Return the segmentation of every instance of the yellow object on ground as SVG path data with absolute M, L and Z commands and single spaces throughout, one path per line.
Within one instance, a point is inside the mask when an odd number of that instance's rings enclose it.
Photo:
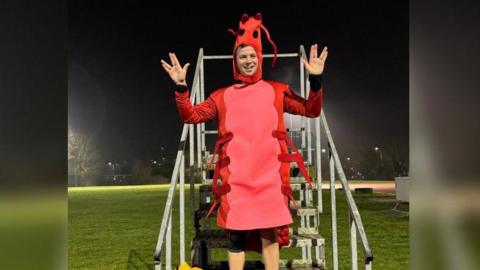
M 186 262 L 184 262 L 179 266 L 178 270 L 202 270 L 201 268 L 195 267 L 191 268 Z

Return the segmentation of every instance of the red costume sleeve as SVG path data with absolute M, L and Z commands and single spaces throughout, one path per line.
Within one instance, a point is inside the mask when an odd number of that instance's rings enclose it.
M 293 114 L 305 116 L 310 117 L 317 117 L 320 115 L 321 111 L 323 96 L 323 88 L 316 92 L 310 91 L 309 95 L 307 100 L 298 95 L 292 90 L 288 87 L 285 91 L 284 102 L 284 111 Z
M 217 111 L 215 103 L 211 96 L 203 102 L 194 106 L 191 103 L 189 97 L 190 96 L 189 91 L 181 92 L 176 91 L 175 96 L 177 107 L 179 114 L 183 122 L 191 124 L 200 123 L 215 119 L 217 116 Z

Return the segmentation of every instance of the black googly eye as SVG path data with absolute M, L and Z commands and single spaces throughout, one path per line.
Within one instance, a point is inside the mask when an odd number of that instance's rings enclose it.
M 245 29 L 240 29 L 238 32 L 239 35 L 242 36 L 243 36 L 244 32 L 245 34 Z
M 257 29 L 256 31 L 253 32 L 253 38 L 258 38 L 259 34 Z

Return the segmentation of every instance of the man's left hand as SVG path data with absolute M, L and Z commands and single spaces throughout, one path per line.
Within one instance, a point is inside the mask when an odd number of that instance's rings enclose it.
M 308 62 L 304 59 L 302 58 L 305 67 L 309 74 L 315 75 L 319 75 L 323 74 L 326 58 L 327 60 L 328 52 L 327 47 L 324 47 L 319 57 L 317 53 L 318 44 L 315 44 L 311 46 L 310 52 L 310 56 Z

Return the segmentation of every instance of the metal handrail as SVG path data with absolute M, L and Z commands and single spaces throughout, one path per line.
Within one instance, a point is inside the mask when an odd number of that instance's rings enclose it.
M 185 162 L 181 162 L 184 160 L 184 150 L 189 129 L 190 124 L 184 124 L 182 130 L 181 137 L 177 152 L 175 164 L 171 178 L 170 185 L 164 211 L 159 234 L 155 251 L 154 256 L 154 262 L 156 270 L 161 270 L 161 257 L 163 244 L 165 243 L 165 238 L 167 238 L 167 231 L 171 231 L 171 219 L 173 203 L 175 192 L 176 185 L 179 178 L 179 171 L 184 170 L 184 166 L 180 166 Z M 194 81 L 192 85 L 192 92 L 190 96 L 190 101 L 192 102 L 195 100 L 197 92 L 199 92 L 198 83 L 198 76 L 200 69 L 200 64 L 202 60 L 204 50 L 200 49 L 196 67 L 195 72 Z M 171 266 L 167 263 L 166 267 L 168 270 Z M 171 259 L 169 259 L 167 255 L 167 261 Z
M 334 270 L 338 269 L 338 258 L 336 232 L 336 216 L 335 193 L 335 185 L 334 181 L 335 177 L 335 169 L 336 169 L 347 198 L 347 202 L 349 209 L 349 218 L 351 229 L 351 241 L 352 263 L 352 269 L 357 269 L 356 264 L 356 236 L 353 232 L 357 231 L 360 236 L 361 241 L 365 256 L 365 262 L 367 269 L 371 269 L 371 264 L 373 257 L 368 241 L 358 209 L 354 200 L 339 158 L 326 118 L 324 111 L 322 110 L 320 118 L 326 133 L 328 143 L 330 150 L 330 183 L 332 215 L 332 232 L 333 262 Z M 321 192 L 321 163 L 320 150 L 318 148 L 316 152 L 317 170 L 317 179 L 318 209 L 323 211 Z M 319 119 L 315 117 L 316 125 L 315 131 L 316 135 L 316 147 L 320 148 L 320 126 Z M 307 56 L 303 44 L 300 48 L 300 57 L 307 60 Z M 309 91 L 308 83 L 307 85 L 307 95 Z M 306 126 L 309 131 L 311 126 Z M 307 149 L 310 150 L 310 144 Z M 310 159 L 310 152 L 309 154 L 309 161 Z
M 234 57 L 231 55 L 206 55 L 205 54 L 204 59 L 208 60 L 209 59 L 231 59 Z M 296 53 L 284 53 L 280 54 L 277 54 L 276 56 L 277 58 L 292 57 L 296 57 L 299 55 Z M 274 56 L 274 54 L 262 54 L 263 58 L 273 58 Z
M 371 269 L 371 262 L 373 261 L 373 257 L 363 225 L 358 209 L 352 194 L 349 186 L 337 151 L 334 143 L 332 137 L 326 118 L 324 111 L 322 111 L 321 116 L 321 120 L 324 127 L 327 138 L 330 151 L 331 161 L 330 163 L 332 173 L 330 178 L 334 180 L 334 169 L 336 169 L 340 179 L 340 181 L 345 192 L 349 209 L 349 213 L 356 228 L 356 230 L 360 237 L 365 256 L 365 263 L 368 269 Z M 334 190 L 333 188 L 332 194 L 334 194 Z M 352 261 L 352 264 L 357 263 Z

